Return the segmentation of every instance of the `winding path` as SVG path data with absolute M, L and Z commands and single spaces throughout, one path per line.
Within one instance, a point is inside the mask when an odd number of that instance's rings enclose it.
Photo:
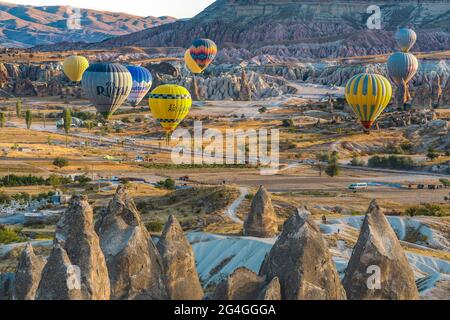
M 240 187 L 239 189 L 241 194 L 240 195 L 230 206 L 226 209 L 225 214 L 235 222 L 241 224 L 243 223 L 243 221 L 237 217 L 237 210 L 241 204 L 245 199 L 245 198 L 249 193 L 249 192 L 248 188 L 244 187 Z

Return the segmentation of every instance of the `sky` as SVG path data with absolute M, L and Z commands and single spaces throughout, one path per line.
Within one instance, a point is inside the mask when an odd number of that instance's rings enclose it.
M 117 12 L 124 12 L 141 16 L 173 16 L 177 18 L 191 18 L 216 0 L 94 0 L 10 0 L 3 0 L 4 2 L 39 6 L 52 5 L 66 5 L 78 8 L 84 8 Z

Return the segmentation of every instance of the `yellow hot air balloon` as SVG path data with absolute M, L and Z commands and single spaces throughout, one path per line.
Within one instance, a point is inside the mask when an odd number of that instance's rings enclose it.
M 390 82 L 383 76 L 376 74 L 362 73 L 351 78 L 348 82 L 345 90 L 345 94 L 347 101 L 352 107 L 356 115 L 359 119 L 364 127 L 369 130 L 377 119 L 381 114 L 389 103 L 392 96 L 392 88 Z
M 72 81 L 76 82 L 81 81 L 83 75 L 85 71 L 89 66 L 89 62 L 86 58 L 82 56 L 73 55 L 71 56 L 66 58 L 63 63 L 63 70 L 67 77 Z
M 196 62 L 194 61 L 192 57 L 189 49 L 187 50 L 186 50 L 184 58 L 186 66 L 192 73 L 197 74 L 202 73 L 204 69 L 200 68 Z
M 153 116 L 163 128 L 168 136 L 175 130 L 188 114 L 192 104 L 191 96 L 188 90 L 181 86 L 170 84 L 167 84 L 156 87 L 151 93 L 149 99 L 149 105 Z

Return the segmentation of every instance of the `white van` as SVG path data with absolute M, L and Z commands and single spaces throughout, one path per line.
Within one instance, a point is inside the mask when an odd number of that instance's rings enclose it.
M 368 188 L 368 184 L 366 183 L 354 183 L 349 186 L 350 191 L 351 190 L 355 190 L 366 189 Z

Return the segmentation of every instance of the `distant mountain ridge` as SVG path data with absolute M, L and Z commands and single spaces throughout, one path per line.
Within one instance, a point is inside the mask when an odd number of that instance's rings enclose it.
M 372 2 L 364 0 L 218 0 L 189 21 L 181 21 L 123 36 L 115 37 L 93 45 L 92 48 L 111 48 L 123 46 L 132 46 L 151 47 L 170 46 L 187 47 L 193 39 L 201 37 L 211 38 L 222 48 L 227 47 L 242 51 L 249 52 L 248 56 L 267 54 L 317 58 L 376 54 L 387 53 L 397 48 L 392 35 L 398 27 L 412 26 L 418 32 L 418 41 L 413 50 L 419 51 L 450 50 L 450 0 L 419 0 L 405 1 L 383 0 L 375 2 L 380 7 L 381 21 L 381 30 L 368 30 L 367 21 L 372 14 L 367 11 Z
M 124 35 L 175 21 L 174 17 L 141 17 L 128 14 L 84 9 L 77 10 L 67 6 L 40 6 L 18 5 L 4 2 L 0 2 L 0 46 L 24 48 L 39 45 L 49 45 L 62 42 L 98 42 L 116 36 Z

